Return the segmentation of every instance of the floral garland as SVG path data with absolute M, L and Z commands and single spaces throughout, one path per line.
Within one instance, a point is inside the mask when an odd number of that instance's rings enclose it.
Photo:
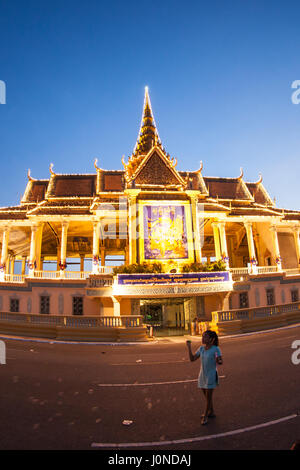
M 277 256 L 276 259 L 276 264 L 280 264 L 282 260 L 281 256 Z
M 229 257 L 224 254 L 226 253 L 222 253 L 222 259 L 225 263 L 229 262 Z
M 100 261 L 99 255 L 93 255 L 93 263 L 94 265 L 98 265 L 99 263 L 99 259 Z
M 5 272 L 6 264 L 4 263 L 0 265 L 0 272 Z
M 257 265 L 257 261 L 256 258 L 252 257 L 250 260 L 250 262 L 251 264 L 256 266 Z
M 59 265 L 60 270 L 64 271 L 66 269 L 67 265 L 67 263 L 65 262 L 61 263 L 63 262 L 60 262 Z
M 36 261 L 32 262 L 33 261 L 28 261 L 28 266 L 29 270 L 31 270 L 36 269 L 37 266 Z

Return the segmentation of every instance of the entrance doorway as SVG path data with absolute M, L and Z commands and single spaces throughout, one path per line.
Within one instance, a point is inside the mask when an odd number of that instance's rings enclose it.
M 195 314 L 196 305 L 195 305 L 195 298 L 179 298 L 165 299 L 140 299 L 140 312 L 143 317 L 144 324 L 153 327 L 156 336 L 167 336 L 188 334 L 190 331 L 190 323 Z

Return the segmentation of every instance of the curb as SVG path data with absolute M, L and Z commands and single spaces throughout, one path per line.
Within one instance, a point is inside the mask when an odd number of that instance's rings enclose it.
M 28 342 L 32 342 L 52 344 L 59 344 L 86 345 L 113 346 L 129 346 L 146 345 L 164 343 L 183 343 L 187 340 L 201 340 L 201 335 L 186 335 L 178 337 L 152 337 L 154 338 L 147 341 L 131 342 L 104 342 L 70 341 L 45 339 L 29 337 L 18 337 L 2 335 L 0 333 L 0 339 L 6 340 L 10 340 Z M 246 333 L 241 333 L 234 335 L 225 335 L 220 337 L 221 340 L 226 339 L 231 339 L 254 335 L 265 334 L 283 330 L 298 328 L 300 327 L 300 323 L 296 323 L 298 324 L 276 328 Z

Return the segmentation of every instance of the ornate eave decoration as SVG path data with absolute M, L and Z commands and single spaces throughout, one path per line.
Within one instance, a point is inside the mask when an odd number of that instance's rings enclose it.
M 135 179 L 139 176 L 147 164 L 150 160 L 152 156 L 156 155 L 160 158 L 167 168 L 171 173 L 176 181 L 176 183 L 172 182 L 164 184 L 163 185 L 155 182 L 155 174 L 152 179 L 149 174 L 149 181 L 143 183 L 137 184 L 137 187 L 154 187 L 184 189 L 187 187 L 188 182 L 188 178 L 182 178 L 176 169 L 177 163 L 177 159 L 173 158 L 172 159 L 169 155 L 165 155 L 159 146 L 153 146 L 147 155 L 142 155 L 137 158 L 130 157 L 128 163 L 126 163 L 123 156 L 122 161 L 125 171 L 124 177 L 128 188 L 135 184 Z

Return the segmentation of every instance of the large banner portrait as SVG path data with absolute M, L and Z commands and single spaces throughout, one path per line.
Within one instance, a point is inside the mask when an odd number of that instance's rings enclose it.
M 140 244 L 142 259 L 146 261 L 157 260 L 180 260 L 187 261 L 191 257 L 189 240 L 190 220 L 190 215 L 189 206 L 182 204 L 169 204 L 157 205 L 144 203 L 140 210 L 140 229 L 142 227 L 142 235 Z

